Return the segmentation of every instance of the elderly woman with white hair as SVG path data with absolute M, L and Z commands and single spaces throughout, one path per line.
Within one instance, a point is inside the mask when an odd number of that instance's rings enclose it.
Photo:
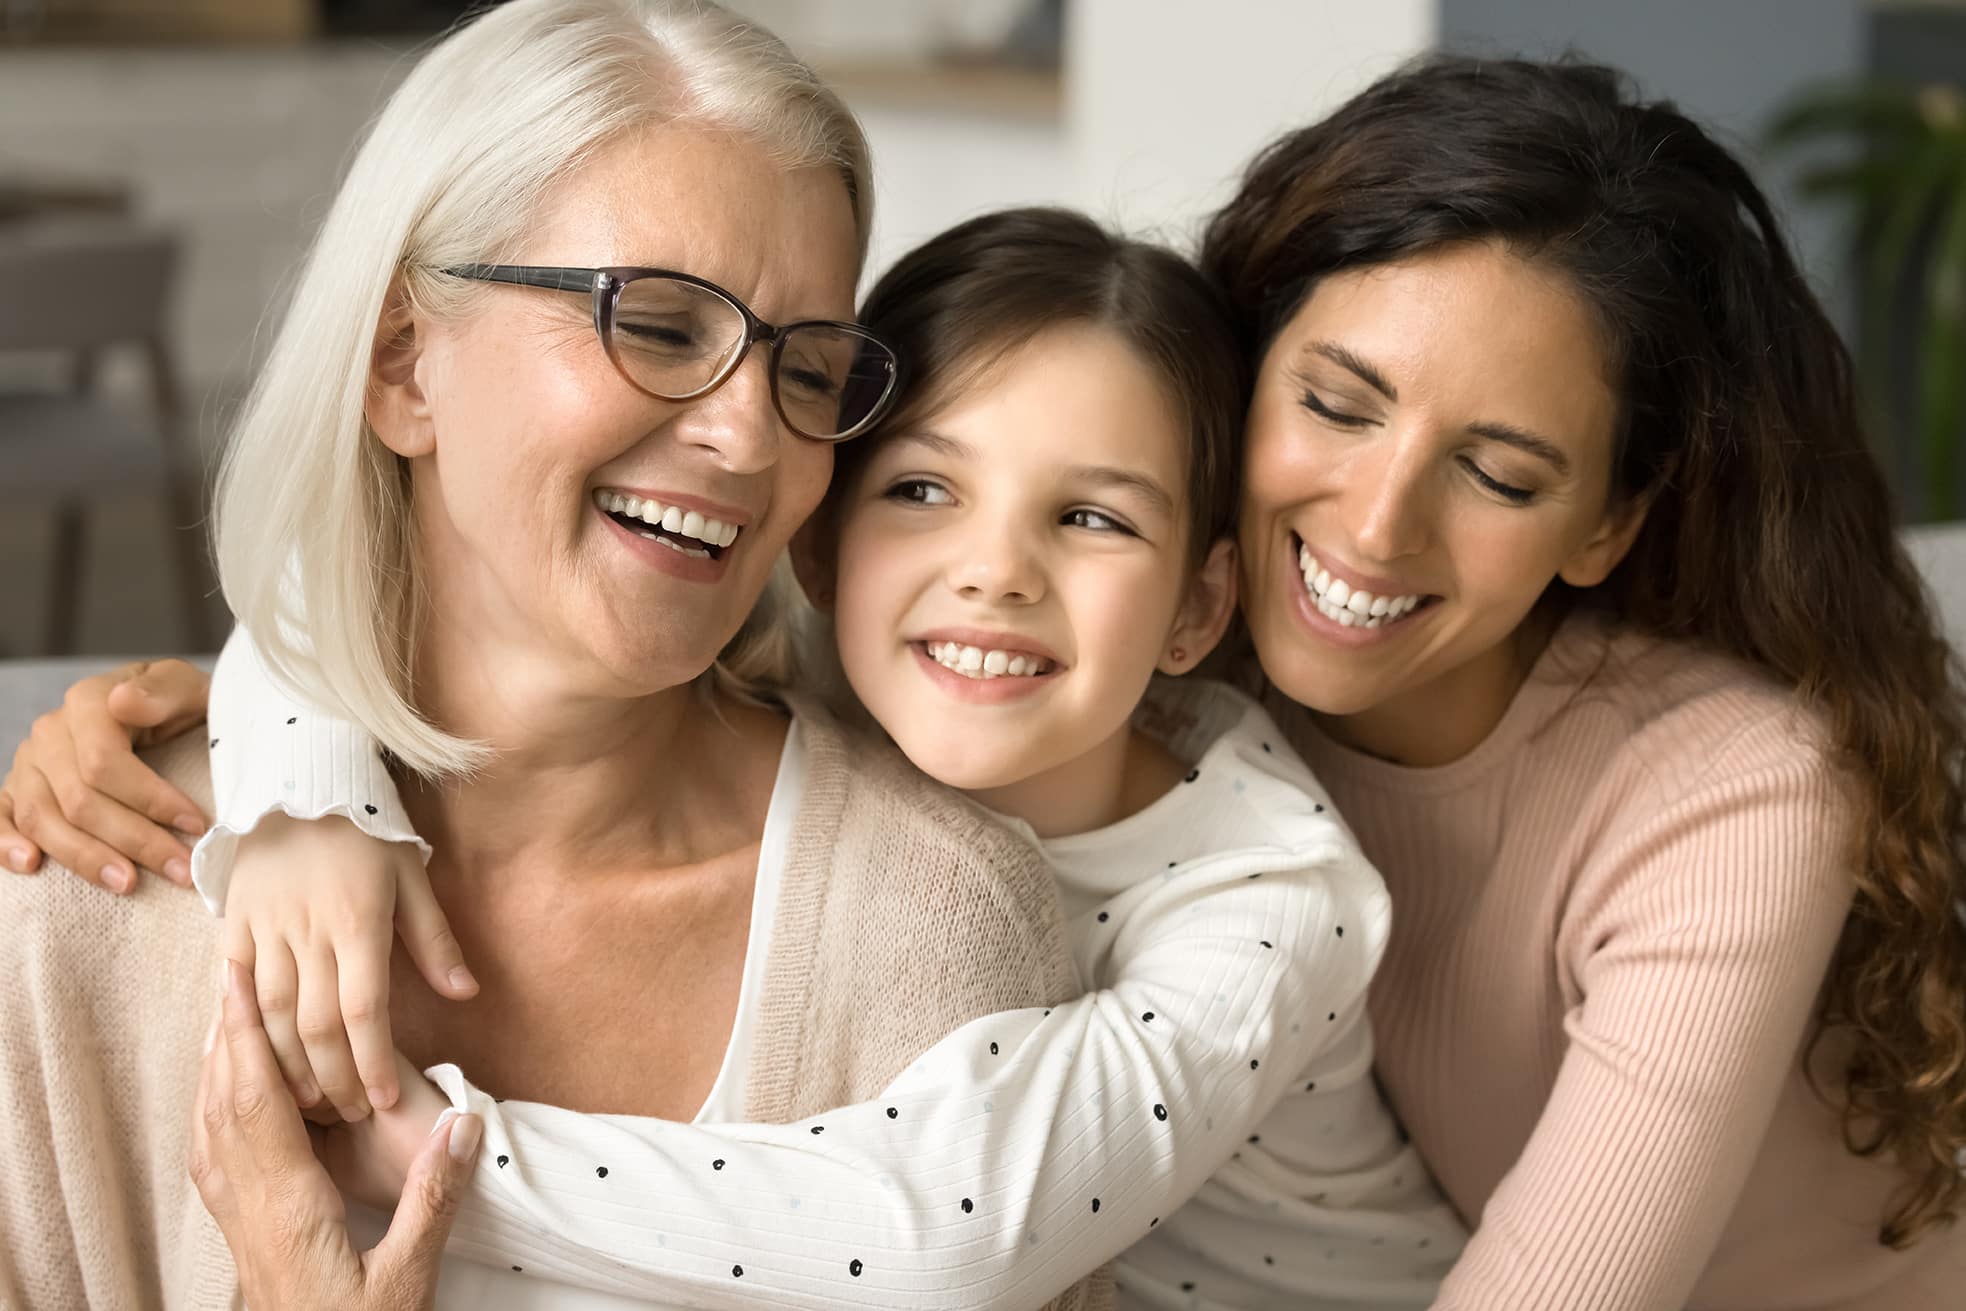
M 977 1016 L 1060 1001 L 1077 991 L 1055 890 L 1037 855 L 878 746 L 854 745 L 816 708 L 772 693 L 787 671 L 770 591 L 784 546 L 827 489 L 835 440 L 873 421 L 892 383 L 892 355 L 851 323 L 871 197 L 864 142 L 848 111 L 771 37 L 709 6 L 520 0 L 453 34 L 414 70 L 378 122 L 334 204 L 228 455 L 215 516 L 226 595 L 286 680 L 366 727 L 393 755 L 408 821 L 440 841 L 427 876 L 444 900 L 483 984 L 468 1010 L 401 976 L 391 998 L 396 1041 L 417 1064 L 455 1059 L 510 1097 L 629 1115 L 782 1123 L 873 1095 L 935 1041 Z M 296 1214 L 293 1196 L 260 1196 L 246 1143 L 299 1139 L 298 1112 L 259 1051 L 236 1047 L 255 1026 L 242 992 L 190 1145 L 219 928 L 189 896 L 104 897 L 66 877 L 0 882 L 9 1001 L 1 1028 L 0 1292 L 42 1307 L 332 1303 L 349 1255 L 276 1230 Z M 622 1304 L 527 1277 L 507 1254 L 444 1257 L 445 1297 L 481 1306 Z M 603 512 L 608 494 L 654 496 L 704 516 L 706 549 L 684 554 Z M 664 353 L 658 315 L 683 304 L 725 306 L 730 339 L 706 367 Z M 425 1304 L 435 1267 L 366 1286 L 367 1305 Z M 200 794 L 207 741 L 165 747 L 160 769 Z M 738 1297 L 770 1301 L 775 1271 L 722 1271 Z M 190 1155 L 237 1265 L 185 1175 Z M 477 1122 L 449 1133 L 467 1157 Z

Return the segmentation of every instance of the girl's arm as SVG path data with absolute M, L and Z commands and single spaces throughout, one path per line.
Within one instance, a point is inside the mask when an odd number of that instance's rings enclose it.
M 430 1071 L 456 1107 L 485 1117 L 486 1148 L 451 1242 L 460 1255 L 627 1296 L 682 1298 L 704 1307 L 1033 1307 L 1133 1244 L 1192 1195 L 1239 1147 L 1282 1094 L 1321 1076 L 1320 1060 L 1362 1016 L 1365 989 L 1383 944 L 1388 915 L 1376 876 L 1335 825 L 1320 816 L 1319 833 L 1285 861 L 1226 858 L 1147 883 L 1125 898 L 1124 926 L 1097 949 L 1099 990 L 1058 1008 L 993 1015 L 967 1025 L 924 1054 L 878 1098 L 788 1126 L 690 1125 L 492 1100 L 446 1065 Z
M 244 629 L 235 629 L 215 669 L 208 720 L 216 822 L 193 850 L 192 879 L 210 910 L 225 917 L 221 950 L 250 970 L 268 1034 L 290 1088 L 301 1107 L 330 1102 L 347 1121 L 392 1104 L 399 1092 L 388 1004 L 391 941 L 399 933 L 423 976 L 440 996 L 464 999 L 477 990 L 423 869 L 431 849 L 414 834 L 375 740 L 358 726 L 322 713 L 290 695 L 273 677 Z
M 1552 1095 L 1519 1159 L 1484 1207 L 1480 1226 L 1440 1291 L 1438 1311 L 1665 1311 L 1686 1305 L 1738 1200 L 1793 1064 L 1854 890 L 1844 863 L 1843 800 L 1827 763 L 1805 756 L 1750 772 L 1712 771 L 1706 784 L 1657 815 L 1632 861 L 1572 895 L 1599 897 L 1586 922 L 1563 932 L 1577 943 L 1574 971 L 1584 998 L 1564 1018 L 1569 1044 Z
M 192 881 L 214 914 L 222 914 L 241 840 L 271 814 L 309 820 L 338 815 L 379 841 L 408 844 L 426 864 L 431 850 L 413 830 L 375 739 L 357 724 L 327 715 L 298 701 L 277 682 L 245 629 L 236 627 L 222 650 L 213 675 L 208 713 L 215 823 L 192 851 Z

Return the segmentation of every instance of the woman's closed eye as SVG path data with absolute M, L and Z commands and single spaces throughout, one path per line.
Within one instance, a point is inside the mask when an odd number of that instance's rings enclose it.
M 1486 473 L 1473 459 L 1463 456 L 1459 461 L 1474 480 L 1485 489 L 1515 505 L 1528 505 L 1537 495 L 1533 490 L 1506 483 Z
M 1369 422 L 1366 418 L 1334 409 L 1315 392 L 1306 387 L 1302 393 L 1301 402 L 1304 407 L 1324 420 L 1342 427 L 1353 428 L 1363 426 Z

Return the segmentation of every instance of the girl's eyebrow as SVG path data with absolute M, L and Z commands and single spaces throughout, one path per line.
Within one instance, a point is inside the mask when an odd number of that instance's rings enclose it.
M 1133 470 L 1110 466 L 1081 465 L 1070 468 L 1066 473 L 1071 480 L 1119 490 L 1131 490 L 1144 498 L 1156 509 L 1171 514 L 1174 509 L 1173 497 L 1157 480 L 1146 474 Z
M 1144 498 L 1153 508 L 1171 514 L 1175 507 L 1174 497 L 1152 476 L 1135 470 L 1105 465 L 1077 465 L 1065 469 L 1065 476 L 1069 481 L 1118 490 L 1130 490 Z M 912 429 L 893 435 L 890 444 L 916 443 L 952 460 L 973 460 L 979 458 L 976 447 L 954 438 L 928 429 Z

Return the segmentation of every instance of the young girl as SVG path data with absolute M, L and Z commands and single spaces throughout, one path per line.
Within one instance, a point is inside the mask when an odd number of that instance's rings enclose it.
M 905 256 L 872 291 L 864 317 L 906 362 L 902 395 L 876 432 L 840 448 L 830 498 L 794 550 L 802 584 L 831 625 L 839 666 L 859 705 L 922 771 L 969 796 L 1038 843 L 1058 873 L 1088 994 L 1054 1010 L 990 1015 L 950 1035 L 897 1078 L 880 1100 L 793 1126 L 679 1124 L 496 1101 L 451 1066 L 402 1073 L 403 1099 L 331 1139 L 330 1158 L 353 1195 L 391 1203 L 415 1143 L 450 1106 L 485 1117 L 484 1165 L 450 1250 L 484 1264 L 619 1296 L 710 1304 L 846 1305 L 1031 1306 L 1115 1255 L 1123 1301 L 1138 1306 L 1426 1306 L 1464 1236 L 1376 1093 L 1363 995 L 1390 925 L 1384 890 L 1311 777 L 1254 704 L 1224 686 L 1155 678 L 1190 671 L 1219 641 L 1236 603 L 1233 517 L 1244 372 L 1216 296 L 1184 261 L 1060 211 L 1022 210 L 970 221 Z M 381 840 L 412 841 L 392 797 L 357 796 L 347 768 L 327 768 L 332 726 L 276 690 L 247 645 L 235 638 L 216 681 L 212 719 L 221 824 L 237 832 L 265 812 L 345 816 Z M 334 884 L 243 861 L 230 891 L 257 956 L 279 949 L 292 906 L 337 897 Z M 297 726 L 319 745 L 312 796 L 272 790 Z M 617 495 L 604 509 L 677 550 L 692 549 L 659 505 Z M 206 843 L 196 873 L 210 896 L 225 853 Z M 316 1038 L 282 1061 L 306 1085 Z

